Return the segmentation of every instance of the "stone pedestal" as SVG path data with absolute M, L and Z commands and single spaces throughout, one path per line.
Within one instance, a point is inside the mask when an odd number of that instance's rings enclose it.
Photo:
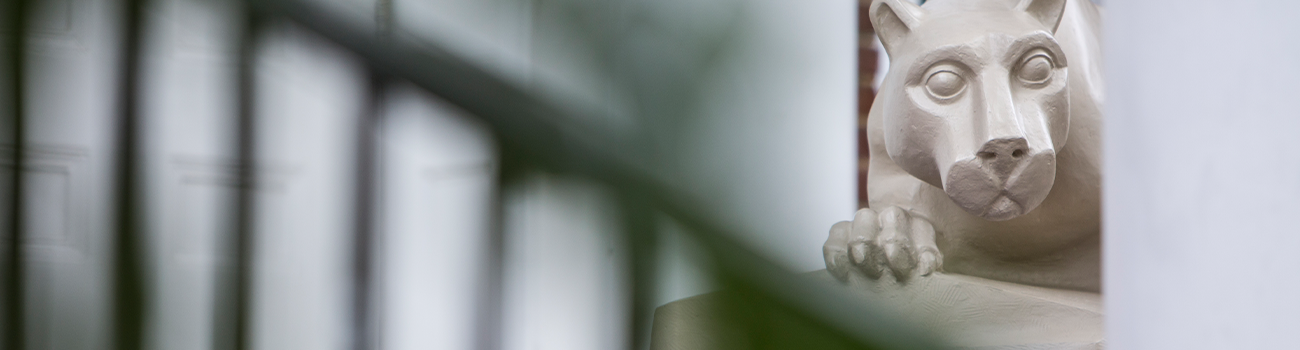
M 874 281 L 854 275 L 845 286 L 863 298 L 863 302 L 873 303 L 893 309 L 913 324 L 945 337 L 948 343 L 964 349 L 1104 349 L 1102 304 L 1100 294 L 1020 285 L 968 276 L 938 273 L 901 284 L 889 277 Z M 719 323 L 715 312 L 720 296 L 715 293 L 685 299 L 664 305 L 656 310 L 653 326 L 651 350 L 715 349 L 724 344 L 741 344 L 728 338 L 741 336 Z M 839 283 L 823 270 L 810 273 L 819 279 Z

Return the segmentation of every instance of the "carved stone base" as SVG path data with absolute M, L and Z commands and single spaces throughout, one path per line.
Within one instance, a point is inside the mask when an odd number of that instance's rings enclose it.
M 878 281 L 852 275 L 846 286 L 860 295 L 868 302 L 894 309 L 914 324 L 946 337 L 949 344 L 966 349 L 1104 349 L 1102 304 L 1100 294 L 1021 285 L 968 276 L 937 273 L 902 285 L 887 276 Z M 727 338 L 740 336 L 718 325 L 714 311 L 717 303 L 717 293 L 682 299 L 656 309 L 653 325 L 651 349 L 661 350 L 714 349 L 719 345 L 740 343 Z M 820 279 L 839 284 L 824 270 L 810 273 Z

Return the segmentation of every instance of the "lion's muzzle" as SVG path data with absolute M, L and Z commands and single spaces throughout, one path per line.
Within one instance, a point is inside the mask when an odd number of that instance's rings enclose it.
M 1000 138 L 986 142 L 974 156 L 953 163 L 943 184 L 944 191 L 957 204 L 967 212 L 994 221 L 1008 220 L 1029 212 L 1041 204 L 1051 190 L 1055 175 L 1055 153 L 1052 149 L 1032 150 L 1024 138 Z

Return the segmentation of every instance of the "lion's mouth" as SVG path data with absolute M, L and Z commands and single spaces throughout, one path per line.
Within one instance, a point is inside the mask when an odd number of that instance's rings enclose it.
M 948 173 L 943 188 L 953 202 L 969 213 L 991 221 L 1005 221 L 1021 216 L 1035 209 L 1046 197 L 1054 183 L 1055 171 L 1055 161 L 1054 152 L 1048 151 L 1034 154 L 1012 166 L 999 166 L 977 157 L 971 158 L 954 163 Z
M 1004 194 L 999 196 L 990 204 L 986 208 L 983 214 L 978 216 L 994 221 L 1002 221 L 1017 217 L 1023 214 L 1023 206 Z

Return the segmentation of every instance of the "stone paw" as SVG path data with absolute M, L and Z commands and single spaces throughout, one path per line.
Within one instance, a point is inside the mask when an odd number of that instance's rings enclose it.
M 868 208 L 860 209 L 851 221 L 842 221 L 833 225 L 828 239 L 823 247 L 824 257 L 828 271 L 840 281 L 847 281 L 850 273 L 856 271 L 872 279 L 879 279 L 887 273 L 891 274 L 899 281 L 905 281 L 917 276 L 926 276 L 941 270 L 943 258 L 935 243 L 935 232 L 933 226 L 925 219 L 912 215 L 906 210 L 896 207 L 888 207 L 878 211 Z

